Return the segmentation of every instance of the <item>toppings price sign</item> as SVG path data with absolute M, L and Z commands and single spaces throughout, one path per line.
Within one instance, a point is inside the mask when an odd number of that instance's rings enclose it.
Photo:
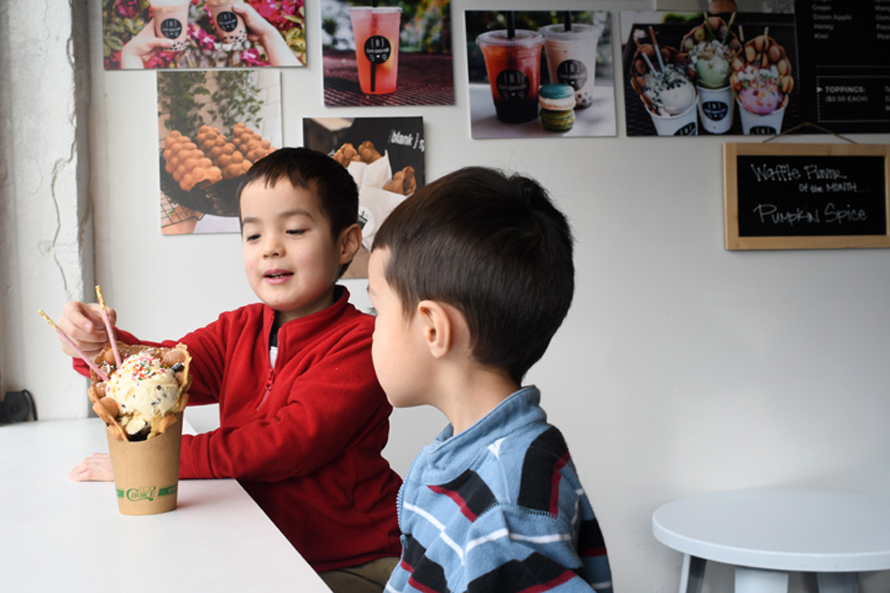
M 842 133 L 890 133 L 890 0 L 857 1 L 841 0 L 797 0 L 795 4 L 795 17 L 798 34 L 798 48 L 801 56 L 800 65 L 801 96 L 805 99 L 800 108 L 804 119 Z
M 865 247 L 890 247 L 890 194 L 887 187 L 890 174 L 890 145 L 846 145 L 734 144 L 724 144 L 726 249 L 799 249 Z

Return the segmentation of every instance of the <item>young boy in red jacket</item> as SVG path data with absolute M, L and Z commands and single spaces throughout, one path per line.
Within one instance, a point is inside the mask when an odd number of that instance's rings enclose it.
M 397 491 L 401 481 L 381 454 L 388 437 L 390 406 L 377 381 L 370 356 L 374 319 L 356 310 L 348 301 L 348 290 L 336 284 L 360 246 L 361 232 L 357 223 L 358 197 L 354 180 L 342 166 L 324 154 L 301 148 L 282 148 L 256 163 L 244 177 L 239 194 L 244 265 L 251 287 L 262 302 L 224 313 L 213 323 L 162 345 L 186 344 L 192 357 L 189 405 L 219 403 L 221 427 L 208 433 L 182 436 L 181 479 L 236 478 L 296 548 L 335 591 L 354 591 L 347 581 L 372 579 L 384 584 L 401 551 L 395 512 Z M 90 356 L 97 354 L 107 341 L 99 305 L 73 302 L 67 304 L 58 325 Z M 97 453 L 72 471 L 72 480 L 112 480 L 109 456 Z M 127 344 L 148 343 L 118 328 L 117 339 Z M 88 368 L 64 342 L 77 370 L 88 376 Z

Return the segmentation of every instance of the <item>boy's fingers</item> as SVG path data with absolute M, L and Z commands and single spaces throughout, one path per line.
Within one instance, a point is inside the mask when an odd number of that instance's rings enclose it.
M 70 472 L 69 479 L 73 481 L 109 481 L 113 480 L 113 476 L 109 454 L 96 453 L 84 460 Z

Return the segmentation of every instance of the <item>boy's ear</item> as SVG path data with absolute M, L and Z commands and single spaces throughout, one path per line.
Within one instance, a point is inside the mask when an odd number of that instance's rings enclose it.
M 341 231 L 339 239 L 339 264 L 345 264 L 351 262 L 360 248 L 362 239 L 361 228 L 358 224 L 354 224 Z
M 418 303 L 416 311 L 420 323 L 424 341 L 433 357 L 439 359 L 443 358 L 451 349 L 453 337 L 453 323 L 448 311 L 442 303 L 432 300 L 424 300 Z

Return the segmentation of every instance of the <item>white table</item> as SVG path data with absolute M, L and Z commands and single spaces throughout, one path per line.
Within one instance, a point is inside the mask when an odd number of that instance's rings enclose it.
M 735 593 L 783 593 L 788 590 L 788 571 L 815 572 L 821 593 L 854 593 L 858 590 L 856 572 L 890 570 L 890 497 L 835 491 L 764 489 L 713 493 L 676 500 L 657 508 L 652 517 L 653 535 L 663 544 L 684 554 L 680 593 L 700 593 L 707 559 L 735 566 Z
M 128 593 L 167 591 L 262 592 L 287 590 L 314 593 L 331 593 L 324 583 L 235 480 L 183 480 L 178 487 L 178 509 L 161 515 L 129 516 L 119 514 L 113 483 L 74 483 L 67 476 L 76 464 L 94 452 L 107 452 L 104 423 L 96 418 L 84 420 L 33 422 L 0 426 L 0 591 L 124 591 Z

